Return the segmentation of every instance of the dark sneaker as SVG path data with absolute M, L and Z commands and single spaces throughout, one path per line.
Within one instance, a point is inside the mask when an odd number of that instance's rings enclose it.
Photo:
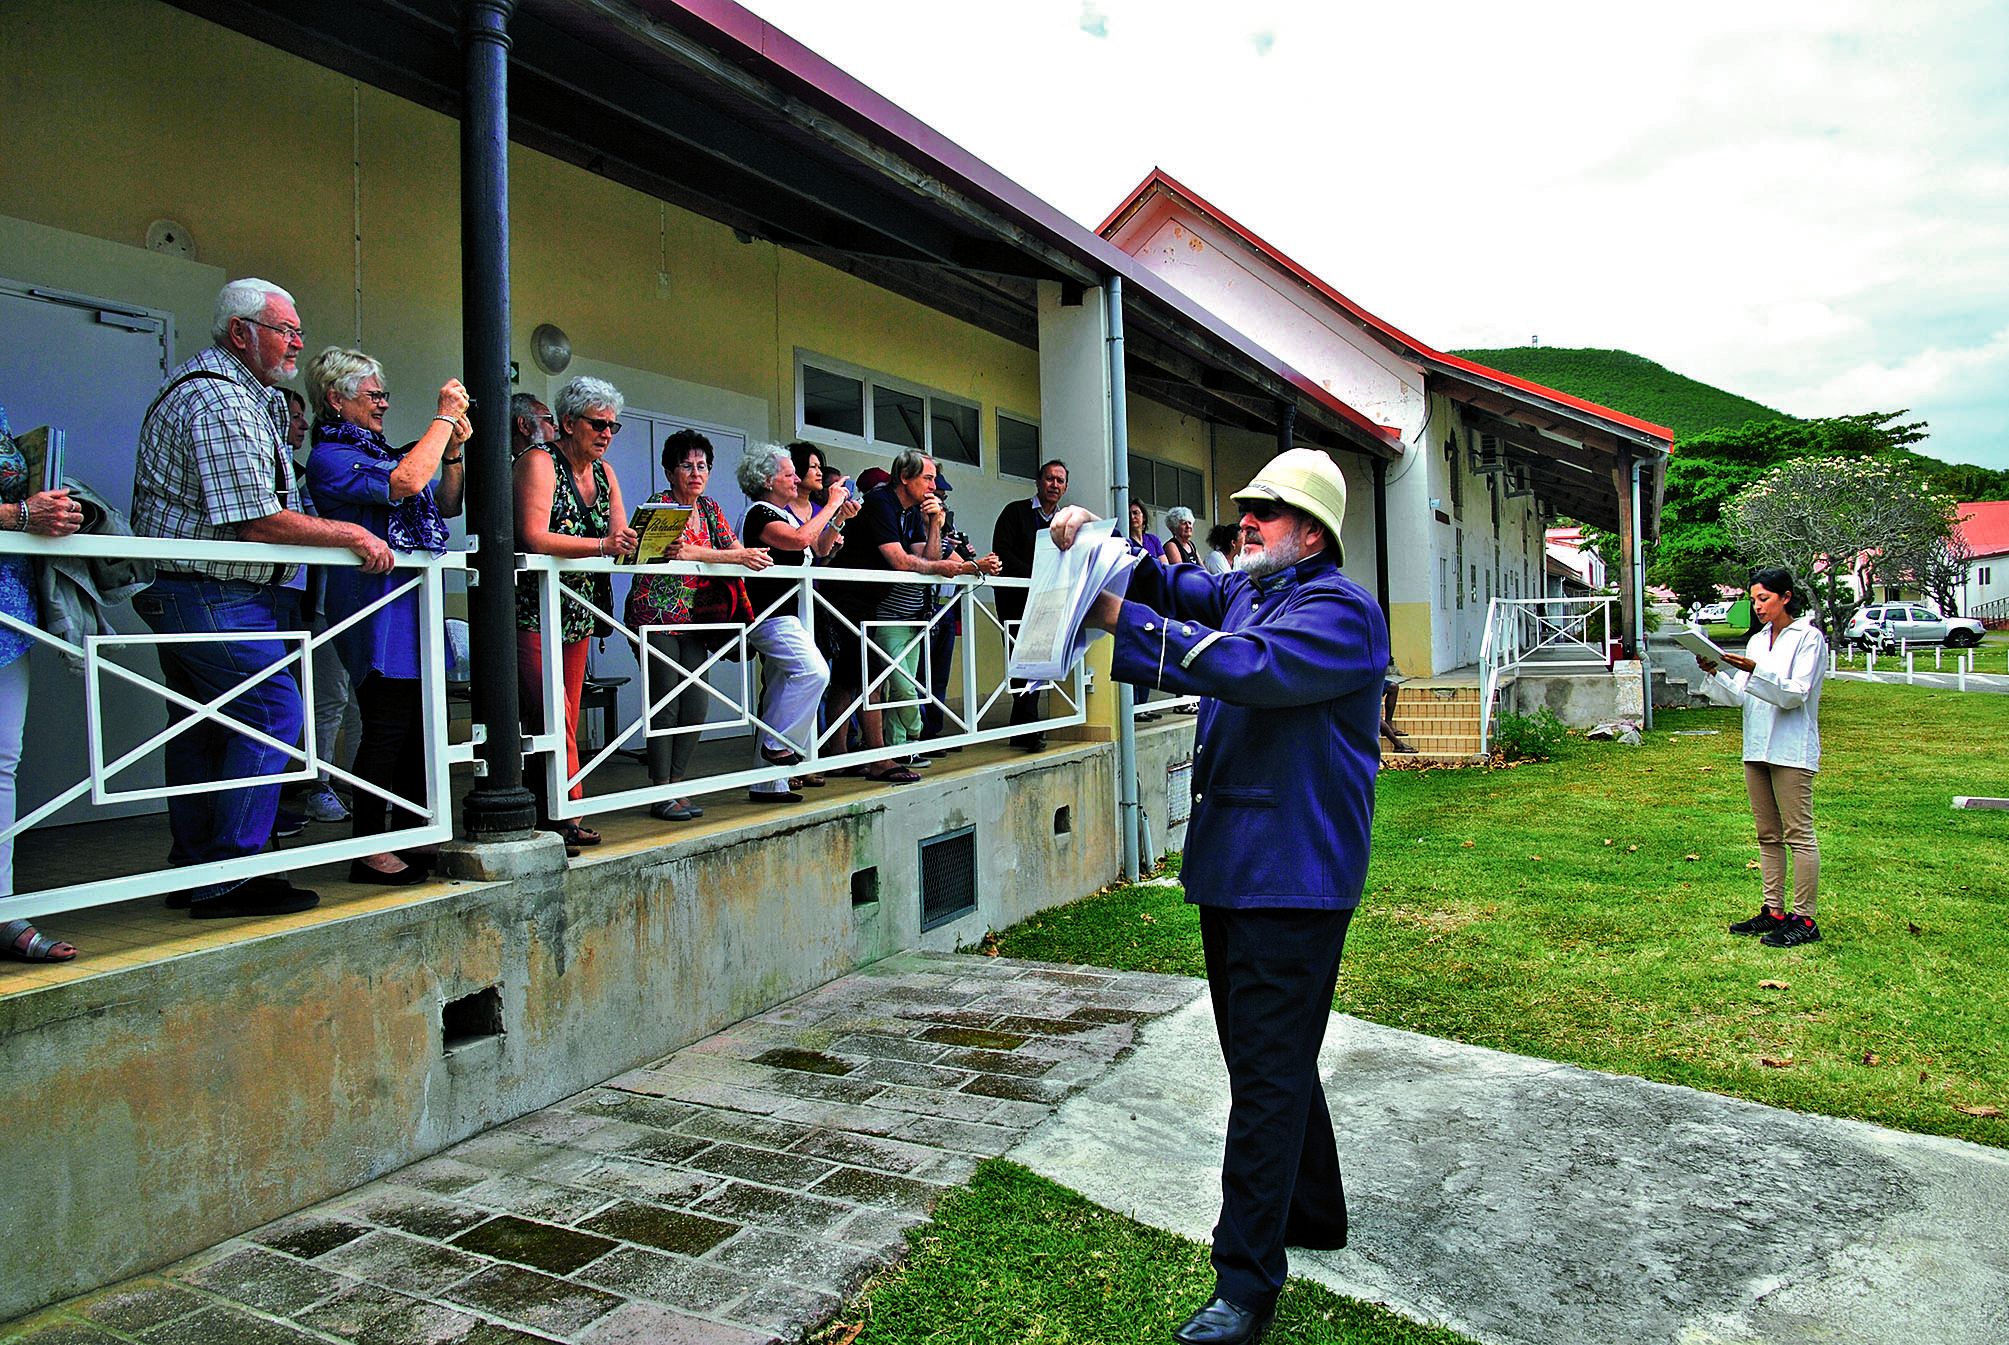
M 274 825 L 274 836 L 281 839 L 299 836 L 305 829 L 308 819 L 306 814 L 283 808 L 277 810 Z
M 1759 914 L 1749 919 L 1731 924 L 1728 928 L 1732 934 L 1757 936 L 1769 934 L 1779 929 L 1786 923 L 1784 917 L 1768 908 L 1762 908 Z
M 1822 937 L 1814 921 L 1795 915 L 1786 918 L 1777 929 L 1764 935 L 1761 940 L 1764 945 L 1774 947 L 1792 947 L 1817 941 Z

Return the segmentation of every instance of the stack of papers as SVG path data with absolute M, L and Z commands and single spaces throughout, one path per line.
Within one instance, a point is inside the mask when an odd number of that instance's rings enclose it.
M 1008 663 L 1008 676 L 1031 681 L 1057 682 L 1068 676 L 1083 656 L 1094 632 L 1085 629 L 1085 621 L 1097 598 L 1104 592 L 1123 592 L 1136 559 L 1125 542 L 1115 536 L 1116 520 L 1106 520 L 1081 526 L 1071 547 L 1063 553 L 1044 532 L 1037 539 L 1028 599 Z

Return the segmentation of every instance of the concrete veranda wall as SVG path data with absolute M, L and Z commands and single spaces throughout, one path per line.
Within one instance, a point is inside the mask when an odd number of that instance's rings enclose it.
M 744 828 L 497 884 L 459 884 L 448 894 L 344 917 L 340 908 L 271 921 L 272 935 L 188 951 L 166 950 L 153 962 L 0 999 L 0 1169 L 25 1176 L 0 1186 L 0 1320 L 161 1264 L 345 1190 L 647 1061 L 902 948 L 951 948 L 1108 883 L 1117 867 L 1110 746 L 1096 745 L 997 763 Z M 925 933 L 921 930 L 919 841 L 961 827 L 975 828 L 977 909 Z M 504 1032 L 446 1053 L 440 1036 L 443 1003 L 498 987 Z M 852 874 L 876 869 L 876 901 L 855 905 Z

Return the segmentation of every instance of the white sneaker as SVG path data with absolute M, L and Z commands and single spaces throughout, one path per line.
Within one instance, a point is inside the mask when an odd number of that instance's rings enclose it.
M 319 782 L 306 791 L 295 801 L 299 810 L 314 822 L 331 823 L 345 821 L 351 816 L 349 811 L 326 782 Z

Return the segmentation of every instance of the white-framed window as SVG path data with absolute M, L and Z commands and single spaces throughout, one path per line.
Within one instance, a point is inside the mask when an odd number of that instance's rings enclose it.
M 1151 509 L 1163 511 L 1182 505 L 1192 510 L 1197 518 L 1208 517 L 1204 477 L 1200 471 L 1132 452 L 1128 457 L 1131 498 Z
M 1035 480 L 1042 460 L 1040 426 L 1033 418 L 1000 410 L 996 414 L 996 440 L 999 475 Z
M 981 466 L 980 406 L 975 402 L 811 352 L 796 350 L 796 434 L 815 442 L 893 455 L 904 449 L 917 449 L 942 462 Z
M 1991 567 L 1986 566 L 1978 567 L 1978 575 L 1977 582 L 1982 585 L 1988 585 L 1991 581 Z

